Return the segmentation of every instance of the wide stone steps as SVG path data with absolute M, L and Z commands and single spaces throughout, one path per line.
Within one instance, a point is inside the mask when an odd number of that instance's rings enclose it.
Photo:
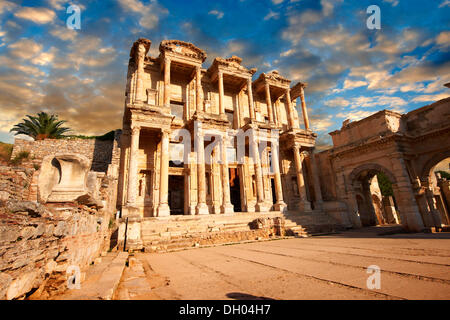
M 280 212 L 271 212 L 269 213 L 247 213 L 231 215 L 185 216 L 173 216 L 165 218 L 145 218 L 141 225 L 141 238 L 147 251 L 168 251 L 191 247 L 256 240 L 287 236 L 300 237 L 306 237 L 316 234 L 335 232 L 332 219 L 322 212 L 314 212 L 310 214 L 301 214 L 293 213 L 285 215 Z

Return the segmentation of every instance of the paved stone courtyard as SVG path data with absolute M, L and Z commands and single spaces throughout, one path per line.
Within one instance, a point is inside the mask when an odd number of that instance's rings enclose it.
M 134 263 L 125 271 L 115 298 L 124 299 L 450 299 L 450 234 L 400 234 L 388 236 L 378 236 L 369 230 L 344 232 L 340 234 L 302 239 L 289 239 L 185 250 L 175 252 L 155 254 L 139 253 L 135 255 Z M 365 284 L 369 275 L 366 268 L 371 265 L 378 265 L 381 270 L 381 288 L 377 290 L 369 290 Z

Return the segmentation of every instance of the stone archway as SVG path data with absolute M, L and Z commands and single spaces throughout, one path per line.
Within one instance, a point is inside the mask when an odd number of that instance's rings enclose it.
M 379 173 L 383 173 L 388 178 L 394 190 L 398 179 L 391 173 L 391 171 L 380 165 L 375 163 L 361 165 L 354 169 L 352 171 L 349 175 L 349 179 L 358 209 L 359 218 L 362 226 L 368 226 L 385 224 L 386 220 L 383 211 L 382 199 L 380 199 L 378 195 L 373 194 L 371 185 L 374 179 Z M 378 187 L 378 181 L 376 181 L 377 189 Z

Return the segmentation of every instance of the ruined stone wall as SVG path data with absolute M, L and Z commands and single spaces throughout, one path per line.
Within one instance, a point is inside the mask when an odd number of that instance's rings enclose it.
M 81 273 L 103 251 L 107 250 L 109 235 L 109 220 L 107 216 L 98 211 L 85 206 L 67 205 L 63 208 L 44 206 L 31 202 L 11 201 L 0 207 L 0 299 L 20 299 L 28 297 L 33 298 L 47 298 L 53 294 L 64 291 L 67 287 L 67 267 L 72 266 L 80 268 Z
M 15 200 L 27 200 L 30 191 L 30 187 L 32 179 L 33 174 L 35 170 L 31 168 L 19 167 L 12 167 L 0 165 L 0 201 Z
M 92 161 L 92 165 L 91 170 L 96 171 L 101 171 L 106 172 L 108 165 L 112 162 L 113 156 L 113 151 L 116 141 L 102 141 L 98 139 L 81 139 L 76 138 L 72 139 L 48 139 L 35 141 L 31 141 L 20 139 L 15 140 L 14 146 L 11 159 L 13 158 L 22 151 L 26 151 L 30 152 L 30 158 L 33 159 L 33 162 L 38 164 L 46 156 L 59 153 L 73 153 L 85 156 Z

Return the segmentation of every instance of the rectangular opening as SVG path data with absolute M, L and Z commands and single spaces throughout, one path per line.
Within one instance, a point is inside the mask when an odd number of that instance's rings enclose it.
M 184 176 L 180 175 L 169 175 L 169 184 L 168 199 L 170 210 L 171 215 L 184 215 Z
M 171 100 L 170 103 L 171 114 L 175 116 L 177 118 L 181 119 L 183 118 L 184 110 L 184 102 Z

